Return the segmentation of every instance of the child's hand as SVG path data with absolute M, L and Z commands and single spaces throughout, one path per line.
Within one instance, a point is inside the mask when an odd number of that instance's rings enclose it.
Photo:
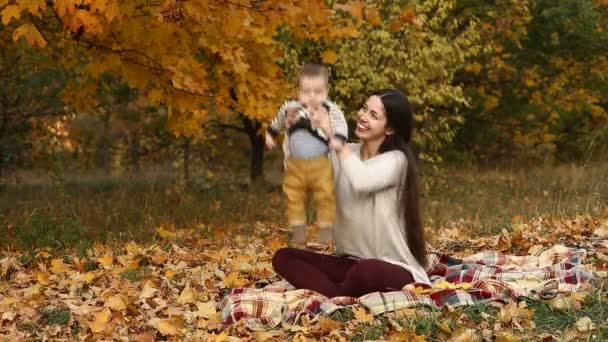
M 265 136 L 265 143 L 268 149 L 271 150 L 275 148 L 276 147 L 276 143 L 273 137 L 267 132 Z
M 296 107 L 293 107 L 286 109 L 285 120 L 285 126 L 288 131 L 297 121 L 298 119 L 298 108 Z
M 323 106 L 318 106 L 318 107 L 310 109 L 310 118 L 313 128 L 320 128 L 327 137 L 331 137 L 333 134 L 333 129 L 332 131 L 328 110 Z

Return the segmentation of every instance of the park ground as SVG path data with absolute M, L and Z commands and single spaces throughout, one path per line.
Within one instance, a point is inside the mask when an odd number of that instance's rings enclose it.
M 580 292 L 554 301 L 521 298 L 513 303 L 478 305 L 457 309 L 414 308 L 374 317 L 360 308 L 338 311 L 329 317 L 305 318 L 296 326 L 284 326 L 268 331 L 251 331 L 240 323 L 221 330 L 215 305 L 230 287 L 259 287 L 279 279 L 269 264 L 273 251 L 286 245 L 283 214 L 284 202 L 276 176 L 264 184 L 248 185 L 240 174 L 184 185 L 160 168 L 132 175 L 21 173 L 17 182 L 5 182 L 1 191 L 0 237 L 0 340 L 17 340 L 124 338 L 137 341 L 200 339 L 223 341 L 254 340 L 339 340 L 352 341 L 375 340 L 492 340 L 501 341 L 608 340 L 608 300 L 605 279 L 600 277 Z M 442 166 L 441 172 L 422 170 L 424 217 L 431 244 L 445 253 L 464 255 L 491 248 L 510 254 L 526 255 L 531 248 L 561 244 L 586 248 L 589 252 L 585 264 L 605 274 L 608 250 L 608 181 L 608 164 L 595 163 L 585 165 L 472 167 Z M 312 224 L 309 237 L 314 241 L 316 230 Z

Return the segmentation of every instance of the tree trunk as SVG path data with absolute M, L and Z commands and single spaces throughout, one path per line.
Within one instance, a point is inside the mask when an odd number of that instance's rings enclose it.
M 184 179 L 187 184 L 190 183 L 190 165 L 191 142 L 190 138 L 184 138 L 183 149 L 183 163 Z
M 251 148 L 250 163 L 250 179 L 252 183 L 254 182 L 263 181 L 263 176 L 264 150 L 265 144 L 264 137 L 259 132 L 262 126 L 260 122 L 254 119 L 251 119 L 241 114 L 240 118 L 243 123 L 243 126 L 250 141 Z
M 112 167 L 112 157 L 111 144 L 110 129 L 111 115 L 110 111 L 107 111 L 103 119 L 102 154 L 102 166 L 106 173 L 110 174 Z

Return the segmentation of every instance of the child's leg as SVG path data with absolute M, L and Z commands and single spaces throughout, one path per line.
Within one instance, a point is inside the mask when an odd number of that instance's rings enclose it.
M 287 198 L 287 216 L 290 226 L 294 229 L 293 233 L 292 242 L 299 244 L 305 243 L 306 210 L 305 205 L 306 193 L 305 174 L 302 169 L 302 161 L 294 158 L 290 158 L 287 160 L 283 183 L 283 190 Z
M 312 186 L 313 196 L 317 211 L 317 216 L 320 228 L 320 242 L 327 243 L 333 240 L 333 234 L 332 230 L 335 218 L 335 194 L 334 177 L 331 162 L 327 157 L 319 159 L 319 163 L 316 166 L 313 178 L 315 180 Z

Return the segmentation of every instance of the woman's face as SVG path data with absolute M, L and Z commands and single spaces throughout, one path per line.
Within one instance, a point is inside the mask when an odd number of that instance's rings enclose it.
M 365 103 L 359 111 L 357 124 L 355 132 L 356 136 L 363 141 L 372 141 L 380 139 L 383 140 L 386 135 L 392 134 L 392 130 L 386 127 L 387 121 L 385 110 L 380 98 L 373 94 Z

